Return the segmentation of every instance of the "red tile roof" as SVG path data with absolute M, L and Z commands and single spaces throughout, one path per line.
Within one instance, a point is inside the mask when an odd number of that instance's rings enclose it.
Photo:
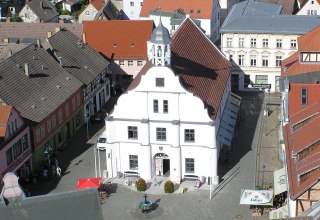
M 180 8 L 181 9 L 183 9 L 186 14 L 191 14 L 189 15 L 193 18 L 200 19 L 211 19 L 213 9 L 214 1 L 217 1 L 215 0 L 160 0 L 162 1 L 156 0 L 144 0 L 143 3 L 140 14 L 140 17 L 148 17 L 150 11 L 161 8 L 160 9 L 163 11 L 173 12 Z M 193 10 L 193 13 L 190 13 L 190 10 Z
M 6 130 L 7 126 L 11 111 L 12 111 L 12 106 L 2 105 L 0 103 L 0 137 L 4 137 L 6 133 Z
M 294 200 L 319 181 L 318 179 L 320 175 L 320 169 L 316 170 L 305 182 L 299 181 L 299 176 L 319 167 L 320 165 L 320 159 L 319 155 L 320 151 L 319 146 L 318 146 L 308 155 L 303 159 L 299 161 L 298 156 L 296 160 L 291 156 L 297 153 L 320 140 L 320 133 L 318 132 L 320 128 L 320 102 L 318 102 L 313 105 L 307 108 L 292 116 L 289 123 L 283 127 L 283 131 L 285 140 L 286 152 L 286 160 L 288 169 L 289 187 L 290 196 L 292 200 Z M 310 116 L 314 116 L 301 127 L 294 131 L 293 126 L 309 118 Z
M 147 59 L 147 44 L 146 42 L 150 39 L 154 25 L 152 20 L 141 21 L 120 20 L 114 21 L 83 21 L 83 29 L 86 36 L 86 41 L 90 46 L 95 48 L 99 52 L 110 59 L 113 58 L 113 60 L 127 59 Z
M 107 0 L 92 0 L 91 3 L 92 6 L 97 9 L 98 12 L 105 4 L 105 2 L 109 1 Z
M 231 64 L 218 49 L 192 21 L 191 19 L 187 18 L 175 33 L 172 39 L 171 46 L 171 67 L 175 74 L 179 76 L 180 82 L 185 88 L 196 96 L 201 98 L 208 110 L 208 114 L 210 118 L 215 119 L 220 106 L 221 100 L 226 86 L 231 73 Z M 141 76 L 145 74 L 152 66 L 150 61 L 141 71 L 129 87 L 129 91 L 139 84 Z
M 315 104 L 316 103 L 320 100 L 320 84 L 308 84 L 294 83 L 290 83 L 289 102 L 288 100 L 289 111 L 289 115 L 290 117 L 295 114 L 308 107 Z M 301 102 L 301 89 L 306 87 L 307 91 L 307 104 L 302 105 Z
M 303 51 L 312 52 L 314 51 L 319 52 L 320 50 L 320 26 L 318 26 L 316 27 L 307 33 L 302 36 L 298 38 L 298 41 L 299 51 Z

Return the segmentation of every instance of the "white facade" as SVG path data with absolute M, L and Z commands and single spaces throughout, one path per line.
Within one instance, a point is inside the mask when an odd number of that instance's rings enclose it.
M 114 62 L 118 64 L 122 70 L 126 72 L 127 74 L 132 76 L 134 79 L 146 63 L 148 61 L 144 60 L 126 59 L 122 59 L 120 60 L 114 60 Z
M 308 0 L 296 14 L 297 15 L 319 15 L 320 13 L 320 5 L 317 0 Z
M 95 17 L 98 12 L 98 10 L 90 3 L 80 14 L 78 18 L 78 23 L 82 23 L 84 21 L 90 21 L 94 20 Z
M 283 35 L 261 34 L 222 34 L 221 50 L 228 57 L 233 60 L 233 69 L 232 74 L 239 76 L 239 80 L 238 90 L 249 90 L 252 84 L 271 84 L 271 92 L 279 91 L 279 80 L 281 77 L 281 61 L 285 59 L 297 51 L 298 45 L 297 39 L 299 35 Z M 247 75 L 247 79 L 245 79 L 245 75 Z
M 177 181 L 185 175 L 192 174 L 200 177 L 217 176 L 217 164 L 219 152 L 215 136 L 217 129 L 215 122 L 210 119 L 202 101 L 191 93 L 187 91 L 181 86 L 178 76 L 175 76 L 171 69 L 167 67 L 152 67 L 141 79 L 140 84 L 134 89 L 119 97 L 118 101 L 113 113 L 107 118 L 106 123 L 107 142 L 108 144 L 107 151 L 110 156 L 107 159 L 107 164 L 108 176 L 112 177 L 116 176 L 118 172 L 124 173 L 126 171 L 137 171 L 144 179 L 150 179 L 155 175 L 163 175 L 165 171 L 170 171 L 170 176 L 172 180 Z M 157 139 L 157 128 L 166 128 L 166 136 L 164 140 Z M 193 159 L 194 163 L 194 169 L 191 173 L 186 168 L 186 158 Z M 194 141 L 186 141 L 186 129 L 194 130 Z M 137 128 L 137 138 L 130 138 L 128 130 L 129 126 Z M 138 167 L 130 167 L 130 155 L 137 156 L 138 160 Z M 164 78 L 164 87 L 155 87 L 156 78 Z M 167 155 L 170 162 L 168 167 L 163 167 L 163 160 L 168 158 L 160 156 Z M 154 100 L 158 100 L 159 111 L 155 113 L 153 104 Z M 168 110 L 166 114 L 164 105 L 166 99 Z M 155 157 L 159 156 L 158 161 Z
M 130 20 L 139 20 L 140 18 L 140 13 L 143 2 L 143 0 L 122 0 L 123 8 L 123 10 L 127 16 L 128 16 Z
M 23 20 L 23 22 L 28 23 L 38 23 L 43 22 L 28 6 L 29 5 L 25 5 L 20 12 L 19 15 Z M 45 22 L 49 23 L 58 23 L 58 16 L 55 17 L 48 21 Z

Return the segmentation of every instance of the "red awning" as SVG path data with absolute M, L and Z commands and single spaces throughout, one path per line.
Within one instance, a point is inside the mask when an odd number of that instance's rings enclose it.
M 77 189 L 92 188 L 96 188 L 100 187 L 101 183 L 101 177 L 97 177 L 99 178 L 84 178 L 86 179 L 82 178 L 78 179 L 78 182 L 76 187 Z

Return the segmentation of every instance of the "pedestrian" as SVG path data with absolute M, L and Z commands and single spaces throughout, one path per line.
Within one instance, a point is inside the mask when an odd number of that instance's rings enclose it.
M 57 178 L 61 178 L 61 169 L 62 168 L 58 167 L 56 169 Z

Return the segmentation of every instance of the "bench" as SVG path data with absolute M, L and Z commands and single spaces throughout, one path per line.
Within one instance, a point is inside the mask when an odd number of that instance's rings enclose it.
M 132 171 L 125 171 L 124 174 L 124 178 L 130 177 L 134 177 L 139 178 L 140 176 L 138 172 Z
M 195 175 L 184 175 L 184 180 L 195 180 L 199 179 L 199 176 Z

